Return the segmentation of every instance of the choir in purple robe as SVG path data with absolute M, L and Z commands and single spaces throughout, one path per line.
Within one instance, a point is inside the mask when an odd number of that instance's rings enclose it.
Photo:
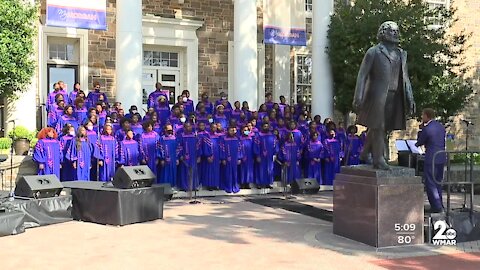
M 349 130 L 349 134 L 347 138 L 344 153 L 345 151 L 345 165 L 349 166 L 350 165 L 359 165 L 360 163 L 360 159 L 359 159 L 362 149 L 363 146 L 362 141 L 360 137 L 356 135 L 357 131 L 355 126 L 351 126 L 348 130 Z
M 132 165 L 145 164 L 156 174 L 158 183 L 167 183 L 181 190 L 197 189 L 200 185 L 205 189 L 221 189 L 227 192 L 238 192 L 239 188 L 268 187 L 280 179 L 281 173 L 285 168 L 287 184 L 300 177 L 313 177 L 323 184 L 332 184 L 345 153 L 344 165 L 357 165 L 362 145 L 362 139 L 355 135 L 357 131 L 345 133 L 342 126 L 337 127 L 328 117 L 322 124 L 320 116 L 311 117 L 304 103 L 290 106 L 282 96 L 279 103 L 275 103 L 271 94 L 266 95 L 266 102 L 256 111 L 250 110 L 248 102 L 229 102 L 225 93 L 220 94 L 220 99 L 215 102 L 210 102 L 207 94 L 201 94 L 201 100 L 195 105 L 187 89 L 177 98 L 177 102 L 172 108 L 168 101 L 170 92 L 162 89 L 160 84 L 156 84 L 156 90 L 149 95 L 146 115 L 140 115 L 137 106 L 132 106 L 126 116 L 119 102 L 110 108 L 105 93 L 100 92 L 100 84 L 94 83 L 95 90 L 90 92 L 87 99 L 77 83 L 74 91 L 67 95 L 62 82 L 55 85 L 56 92 L 47 97 L 48 125 L 60 132 L 67 124 L 72 126 L 58 139 L 62 166 L 59 177 L 63 180 L 88 180 L 97 178 L 95 173 L 99 164 L 99 181 L 110 181 L 114 175 L 117 165 Z M 82 135 L 73 136 L 80 127 L 88 127 Z M 230 127 L 234 127 L 238 132 L 228 135 Z M 329 137 L 327 130 L 336 132 L 336 137 Z M 133 139 L 127 135 L 129 129 Z M 318 132 L 318 138 L 311 135 Z M 145 123 L 150 124 L 145 131 Z M 87 171 L 92 173 L 89 178 Z
M 128 130 L 125 137 L 123 141 L 120 142 L 119 147 L 119 164 L 126 166 L 136 166 L 140 164 L 141 159 L 140 150 L 138 142 L 134 139 L 134 135 L 132 130 Z
M 161 160 L 161 169 L 159 177 L 159 182 L 169 184 L 173 187 L 177 186 L 176 185 L 177 177 L 177 168 L 181 154 L 181 149 L 177 139 L 173 132 L 173 127 L 170 125 L 165 125 L 165 133 L 160 140 L 160 146 L 159 157 Z
M 104 132 L 100 137 L 98 144 L 99 149 L 101 153 L 102 159 L 99 170 L 99 180 L 104 182 L 112 180 L 114 176 L 115 172 L 116 165 L 116 161 L 118 158 L 118 144 L 113 135 L 113 131 L 111 126 L 106 126 Z
M 211 190 L 220 188 L 220 167 L 221 145 L 221 137 L 216 134 L 216 124 L 211 124 L 210 131 L 209 135 L 204 138 L 204 142 L 202 152 L 204 159 L 201 164 L 201 175 L 202 185 Z
M 263 131 L 256 136 L 255 140 L 254 149 L 258 165 L 257 170 L 257 176 L 256 183 L 261 186 L 268 187 L 273 184 L 274 176 L 274 155 L 276 155 L 278 151 L 278 143 L 276 138 L 274 134 L 269 131 L 269 126 L 267 123 L 262 126 Z
M 90 170 L 92 165 L 91 162 L 93 158 L 101 159 L 100 153 L 97 147 L 93 143 L 88 140 L 86 133 L 86 129 L 83 127 L 79 127 L 76 138 L 73 139 L 66 153 L 66 158 L 73 163 L 72 164 L 75 171 L 74 180 L 85 181 L 90 181 Z
M 255 182 L 254 175 L 254 164 L 255 160 L 254 153 L 254 141 L 247 127 L 245 127 L 242 132 L 242 136 L 240 138 L 240 142 L 242 145 L 243 150 L 243 154 L 242 163 L 239 170 L 240 174 L 239 178 L 239 182 L 243 187 L 248 188 L 249 184 L 253 184 Z
M 177 185 L 179 189 L 187 191 L 197 189 L 199 184 L 198 169 L 197 163 L 200 163 L 201 151 L 200 146 L 200 142 L 196 136 L 193 132 L 191 124 L 187 122 L 184 126 L 184 131 L 179 138 L 179 142 L 181 150 L 181 161 L 179 166 L 179 170 L 178 181 Z
M 144 133 L 141 134 L 139 138 L 140 150 L 142 164 L 146 164 L 151 170 L 156 176 L 157 174 L 158 158 L 160 149 L 160 145 L 159 143 L 160 137 L 157 132 L 153 131 L 153 126 L 151 122 L 146 122 L 144 125 Z
M 335 138 L 335 131 L 330 129 L 329 134 L 329 138 L 325 140 L 325 147 L 328 154 L 328 158 L 325 163 L 324 182 L 325 185 L 333 185 L 333 181 L 337 173 L 340 173 L 341 158 L 343 158 L 343 154 L 340 141 Z
M 66 157 L 67 151 L 69 149 L 70 145 L 75 137 L 75 132 L 74 127 L 70 125 L 64 128 L 64 134 L 60 139 L 60 143 L 62 151 L 62 166 L 60 174 L 60 180 L 63 181 L 70 181 L 74 179 L 75 177 L 75 170 L 74 170 L 72 162 Z
M 287 178 L 283 180 L 288 184 L 291 183 L 301 176 L 300 163 L 301 155 L 300 146 L 296 144 L 292 133 L 290 133 L 286 142 L 281 146 L 278 154 L 278 158 L 283 164 L 284 169 L 286 170 L 284 175 Z
M 53 129 L 54 128 L 45 128 L 39 135 L 39 139 L 35 147 L 33 155 L 33 159 L 38 165 L 38 175 L 48 175 L 52 174 L 56 175 L 58 179 L 61 179 L 60 173 L 61 163 L 63 158 L 63 154 L 60 143 L 57 139 L 57 135 Z
M 306 151 L 307 160 L 307 169 L 308 167 L 307 177 L 311 178 L 315 178 L 319 184 L 326 184 L 323 178 L 322 170 L 322 166 L 321 159 L 326 158 L 324 147 L 320 140 L 318 138 L 318 133 L 316 132 L 311 136 L 311 140 L 308 143 Z
M 222 140 L 221 147 L 221 156 L 222 164 L 224 168 L 224 174 L 222 177 L 222 181 L 220 181 L 220 188 L 229 193 L 236 193 L 240 191 L 240 186 L 238 176 L 238 165 L 240 165 L 243 157 L 243 150 L 242 145 L 236 135 L 236 127 L 228 127 L 228 135 Z

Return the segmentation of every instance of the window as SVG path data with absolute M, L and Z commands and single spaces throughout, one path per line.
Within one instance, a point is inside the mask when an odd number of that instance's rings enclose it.
M 306 11 L 311 13 L 313 10 L 313 0 L 305 0 L 305 7 Z
M 179 65 L 178 53 L 168 52 L 148 51 L 144 51 L 144 65 L 147 66 L 151 66 L 172 67 L 178 67 Z
M 431 10 L 433 10 L 441 8 L 449 8 L 450 0 L 425 0 Z M 429 18 L 428 19 L 433 27 L 442 27 L 442 22 L 441 13 L 439 10 L 436 15 Z
M 295 81 L 295 91 L 294 95 L 296 96 L 296 102 L 303 100 L 305 104 L 309 107 L 311 106 L 312 96 L 311 90 L 312 78 L 312 59 L 311 55 L 297 55 L 296 58 Z
M 74 44 L 65 44 L 53 43 L 49 43 L 49 51 L 48 58 L 51 60 L 58 60 L 71 61 L 75 60 L 74 57 L 74 48 L 75 48 Z

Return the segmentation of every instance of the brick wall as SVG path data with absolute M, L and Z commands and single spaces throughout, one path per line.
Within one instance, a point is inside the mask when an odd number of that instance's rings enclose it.
M 223 0 L 185 0 L 181 5 L 178 0 L 143 0 L 143 6 L 144 14 L 148 13 L 164 17 L 175 17 L 175 10 L 181 10 L 183 18 L 185 18 L 204 21 L 204 26 L 197 30 L 197 35 L 199 39 L 199 93 L 206 92 L 212 96 L 216 96 L 223 90 L 228 90 L 228 41 L 233 39 L 233 2 Z

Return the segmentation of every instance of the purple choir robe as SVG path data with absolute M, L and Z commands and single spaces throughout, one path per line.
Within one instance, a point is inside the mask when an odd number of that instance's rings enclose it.
M 176 125 L 180 125 L 181 123 L 179 118 L 173 115 L 172 115 L 168 118 L 167 123 L 168 123 L 172 125 L 172 126 Z
M 155 109 L 156 110 L 159 122 L 161 125 L 165 125 L 168 121 L 170 116 L 171 116 L 171 112 L 169 107 L 167 103 L 165 106 L 156 106 Z
M 87 102 L 87 107 L 95 107 L 95 106 L 99 100 L 99 97 L 102 96 L 104 97 L 104 102 L 108 104 L 108 100 L 106 94 L 99 91 L 93 90 L 94 91 L 90 91 L 88 95 L 86 100 Z
M 134 139 L 138 141 L 139 141 L 140 137 L 143 133 L 144 132 L 142 124 L 139 123 L 135 124 L 132 123 L 131 128 L 134 134 Z
M 169 136 L 170 135 L 163 135 L 160 140 L 160 146 L 159 157 L 164 163 L 161 168 L 160 173 L 159 182 L 169 184 L 173 187 L 176 187 L 177 173 L 177 161 L 179 160 L 181 153 L 181 149 L 179 146 L 177 138 L 173 135 Z
M 161 90 L 156 90 L 153 92 L 149 94 L 148 101 L 148 108 L 154 108 L 157 106 L 160 96 L 164 96 L 166 99 L 168 105 L 169 94 L 169 90 L 163 90 L 159 89 Z
M 192 189 L 196 190 L 199 184 L 198 179 L 198 172 L 197 159 L 200 155 L 201 151 L 200 146 L 200 140 L 193 134 L 187 134 L 183 133 L 179 138 L 179 142 L 181 149 L 181 155 L 183 159 L 180 163 L 179 168 L 178 183 L 178 187 L 182 190 L 186 191 L 190 190 L 190 178 L 191 176 Z
M 199 152 L 201 160 L 199 164 L 197 165 L 198 167 L 199 183 L 202 184 L 205 176 L 205 164 L 207 161 L 205 156 L 204 155 L 204 147 L 206 139 L 209 135 L 208 132 L 204 131 L 199 131 L 198 133 L 197 131 L 197 136 L 200 141 L 199 144 L 200 144 L 199 149 L 200 147 L 200 152 Z M 198 128 L 196 127 L 194 129 L 195 130 Z
M 300 147 L 294 142 L 285 142 L 280 149 L 278 155 L 278 159 L 284 164 L 284 168 L 286 171 L 284 175 L 287 178 L 284 180 L 288 185 L 294 181 L 301 176 L 299 163 L 301 158 L 301 154 Z
M 256 184 L 261 185 L 269 185 L 273 184 L 274 176 L 274 165 L 273 156 L 277 154 L 278 150 L 278 143 L 276 137 L 271 133 L 266 133 L 260 132 L 255 138 L 254 150 L 257 158 L 260 158 L 260 162 L 258 162 Z
M 103 162 L 103 166 L 100 166 L 99 175 L 99 180 L 105 182 L 112 180 L 114 176 L 116 167 L 116 163 L 118 152 L 118 144 L 114 137 L 110 135 L 101 135 L 98 143 L 101 154 Z
M 61 179 L 60 170 L 61 163 L 63 159 L 63 154 L 60 143 L 58 140 L 50 138 L 46 138 L 38 141 L 35 147 L 33 155 L 33 160 L 39 164 L 41 164 L 45 167 L 42 169 L 38 168 L 38 175 L 48 175 L 52 174 L 56 175 L 58 179 Z
M 220 145 L 221 138 L 216 134 L 209 134 L 209 136 L 204 138 L 203 148 L 202 153 L 204 159 L 201 164 L 201 181 L 202 186 L 209 188 L 220 188 L 220 159 L 221 143 Z
M 140 134 L 139 142 L 140 148 L 141 160 L 146 162 L 146 164 L 157 177 L 157 182 L 158 184 L 157 162 L 159 154 L 160 148 L 159 139 L 160 141 L 160 136 L 154 131 L 151 132 Z
M 66 158 L 72 162 L 76 162 L 77 166 L 75 175 L 73 180 L 90 181 L 90 173 L 91 165 L 92 158 L 101 158 L 100 152 L 99 152 L 97 147 L 93 144 L 87 140 L 82 138 L 80 141 L 80 145 L 77 145 L 76 139 L 73 139 L 67 151 Z
M 205 127 L 209 127 L 208 116 L 208 114 L 206 113 L 202 113 L 204 114 L 197 112 L 196 113 L 196 120 L 197 124 L 199 123 L 203 123 L 207 126 Z
M 155 122 L 153 126 L 153 131 L 155 131 L 159 136 L 163 135 L 163 129 L 161 124 L 157 122 Z
M 228 117 L 225 115 L 217 115 L 217 113 L 214 117 L 214 121 L 215 123 L 219 123 L 223 128 L 223 130 L 226 130 L 228 128 L 229 120 L 228 122 Z
M 87 130 L 86 133 L 87 133 L 87 137 L 90 142 L 95 144 L 98 140 L 98 133 L 94 130 Z
M 113 135 L 114 134 L 119 130 L 121 129 L 120 123 L 116 122 L 112 122 L 114 123 L 111 123 L 113 131 Z
M 74 89 L 68 96 L 68 103 L 72 105 L 74 104 L 75 100 L 76 99 L 78 94 L 78 90 L 76 90 Z
M 103 128 L 103 125 L 104 127 L 106 121 L 107 115 L 106 111 L 103 111 L 98 114 L 97 115 L 98 121 L 98 125 Z
M 56 126 L 58 119 L 59 115 L 57 112 L 57 110 L 58 106 L 54 106 L 56 107 L 52 107 L 52 109 L 48 111 L 47 116 L 47 126 L 50 127 L 56 128 Z M 63 113 L 63 110 L 62 111 Z
M 324 182 L 325 185 L 333 185 L 333 180 L 335 179 L 335 175 L 340 172 L 341 158 L 343 157 L 343 153 L 341 149 L 341 144 L 337 139 L 333 138 L 334 139 L 325 139 L 325 147 L 327 151 L 330 161 L 325 163 Z
M 140 157 L 141 159 L 139 145 L 137 141 L 133 139 L 124 139 L 124 140 L 120 142 L 119 146 L 118 163 L 125 166 L 136 166 L 140 164 Z
M 242 111 L 241 109 L 234 109 L 231 114 L 231 118 L 236 119 L 237 122 L 241 121 L 240 120 L 240 115 Z
M 78 125 L 79 126 L 76 118 L 72 116 L 64 115 L 58 119 L 55 129 L 58 134 L 62 134 L 62 130 L 66 123 L 67 124 L 71 124 L 74 128 L 76 130 L 78 129 Z
M 194 112 L 194 104 L 193 100 L 189 99 L 186 101 L 188 102 L 184 102 L 184 110 L 186 115 Z
M 322 159 L 326 157 L 324 147 L 320 140 L 315 141 L 309 141 L 306 148 L 306 152 L 307 160 L 306 158 L 307 166 L 307 177 L 311 178 L 315 178 L 319 184 L 325 184 L 323 180 L 322 168 L 322 164 L 321 160 L 317 161 L 313 159 Z
M 345 160 L 346 165 L 357 165 L 361 164 L 359 159 L 363 145 L 361 140 L 358 136 L 354 135 L 348 137 L 346 142 L 345 151 Z
M 60 143 L 63 155 L 62 161 L 61 176 L 61 181 L 70 181 L 76 178 L 75 177 L 76 172 L 73 167 L 72 162 L 66 157 L 67 151 L 69 148 L 74 138 L 74 136 L 70 135 L 65 135 L 60 138 Z
M 47 103 L 47 108 L 51 108 L 52 105 L 56 103 L 55 98 L 56 95 L 61 93 L 64 99 L 62 99 L 66 102 L 64 103 L 68 103 L 68 97 L 65 91 L 64 90 L 60 90 L 58 91 L 53 91 L 48 94 Z
M 239 184 L 247 184 L 254 183 L 254 166 L 255 162 L 254 151 L 254 139 L 250 136 L 242 136 L 240 139 L 240 143 L 242 144 L 243 152 L 242 164 L 240 165 L 240 169 Z
M 212 102 L 208 101 L 203 101 L 203 103 L 205 107 L 207 114 L 213 114 L 214 110 L 214 107 Z M 196 110 L 198 110 L 198 104 L 197 102 Z
M 345 152 L 347 140 L 347 137 L 345 129 L 337 129 L 336 134 L 336 139 L 340 142 L 341 148 L 342 151 Z
M 81 125 L 85 122 L 88 116 L 88 110 L 85 106 L 81 108 L 75 108 L 74 111 L 73 115 L 77 120 L 78 124 Z
M 226 136 L 221 142 L 221 155 L 220 159 L 227 164 L 223 165 L 224 169 L 224 174 L 220 183 L 220 188 L 229 193 L 238 193 L 240 190 L 238 175 L 238 161 L 241 161 L 243 157 L 243 149 L 239 139 L 236 136 L 232 137 Z
M 274 104 L 274 102 L 266 102 L 265 104 L 267 108 L 268 113 L 269 112 L 272 111 Z
M 117 142 L 120 142 L 124 140 L 126 136 L 126 134 L 125 130 L 121 129 L 118 129 L 115 133 L 115 140 L 116 138 Z

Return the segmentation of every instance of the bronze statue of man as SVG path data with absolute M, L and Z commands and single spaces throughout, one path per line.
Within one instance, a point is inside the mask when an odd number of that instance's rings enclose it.
M 397 23 L 390 21 L 386 21 L 380 26 L 377 36 L 380 43 L 368 49 L 365 55 L 358 74 L 353 105 L 354 110 L 357 114 L 357 124 L 368 127 L 365 145 L 360 157 L 361 160 L 367 161 L 371 153 L 373 167 L 377 169 L 390 170 L 384 156 L 386 133 L 396 130 L 406 130 L 406 125 L 407 115 L 415 113 L 415 105 L 411 85 L 408 74 L 407 63 L 407 52 L 399 48 L 399 29 Z

